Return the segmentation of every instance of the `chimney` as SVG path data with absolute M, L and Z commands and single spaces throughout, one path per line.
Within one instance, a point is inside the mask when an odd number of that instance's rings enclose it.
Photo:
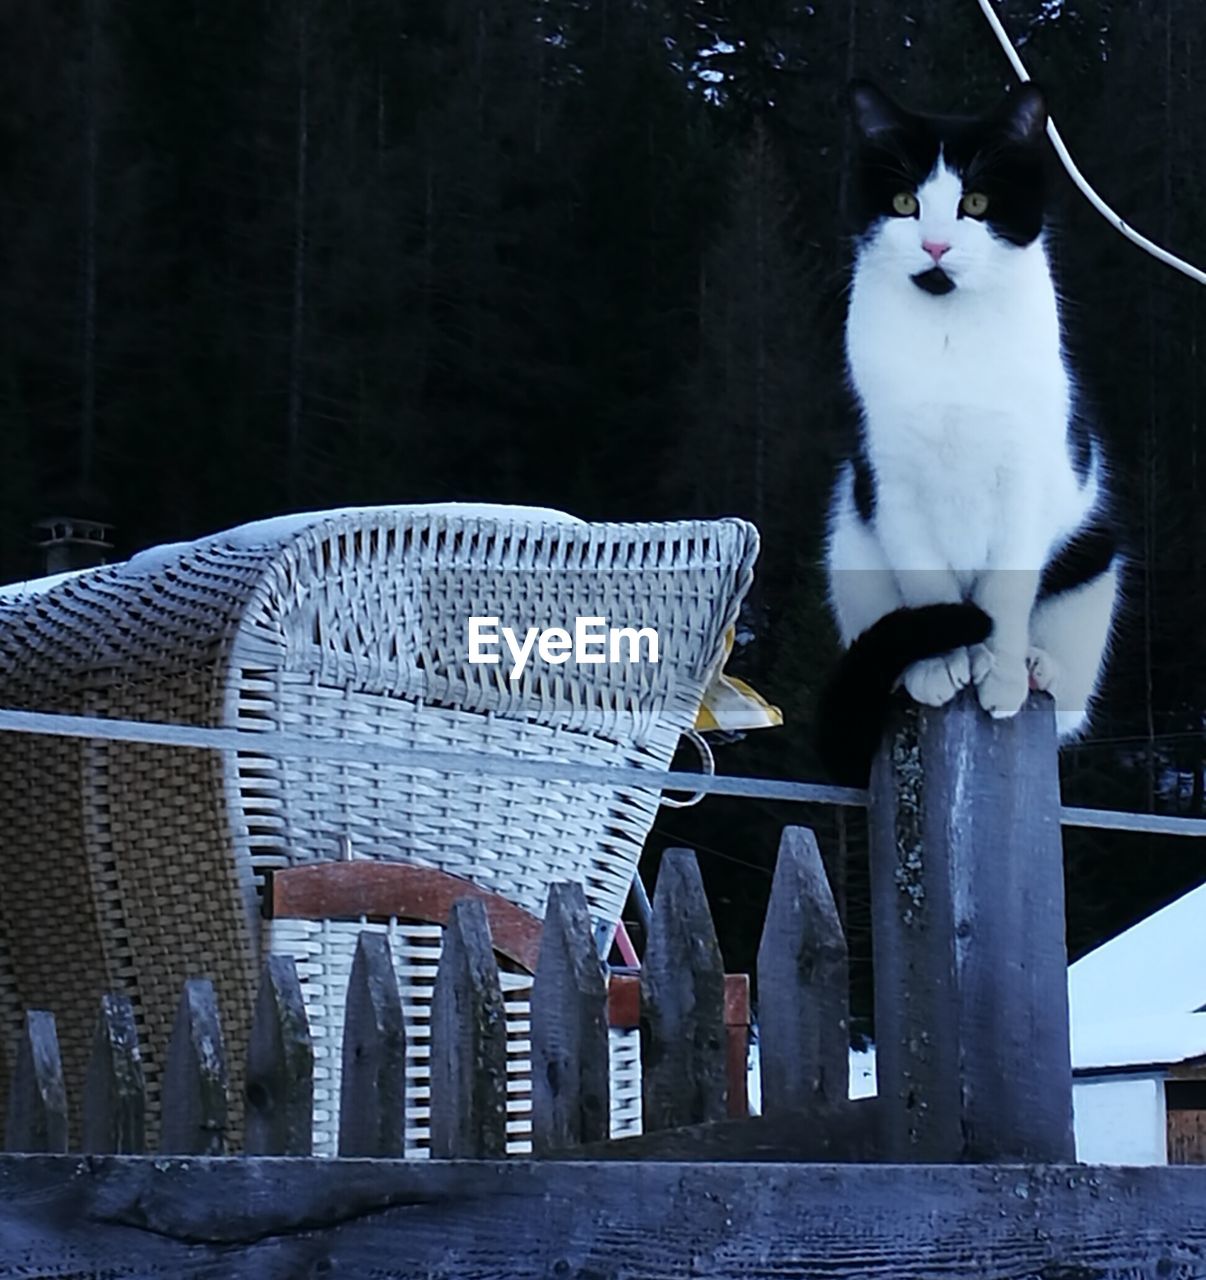
M 51 517 L 34 522 L 36 541 L 44 556 L 44 570 L 47 575 L 94 567 L 107 563 L 107 553 L 113 549 L 110 539 L 113 529 L 112 525 L 101 521 L 76 517 Z

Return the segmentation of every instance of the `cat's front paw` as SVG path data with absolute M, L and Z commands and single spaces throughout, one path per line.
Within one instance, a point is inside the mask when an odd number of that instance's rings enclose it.
M 969 647 L 969 658 L 972 683 L 978 686 L 983 682 L 995 664 L 995 655 L 987 644 L 980 643 Z
M 1031 647 L 1026 654 L 1026 665 L 1029 675 L 1029 685 L 1032 690 L 1043 692 L 1051 691 L 1059 674 L 1059 667 L 1051 655 L 1041 648 Z
M 942 706 L 952 700 L 957 693 L 971 682 L 971 672 L 967 649 L 961 648 L 940 656 L 920 661 L 908 668 L 903 679 L 906 690 L 916 702 L 930 706 Z
M 978 699 L 982 708 L 994 718 L 1007 718 L 1017 714 L 1027 699 L 1030 689 L 1030 674 L 1025 661 L 1004 659 L 998 654 L 990 653 L 991 662 L 987 663 L 982 676 L 976 682 Z

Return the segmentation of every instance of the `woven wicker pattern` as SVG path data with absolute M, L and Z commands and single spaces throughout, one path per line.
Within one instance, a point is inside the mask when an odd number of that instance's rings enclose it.
M 614 1028 L 610 1030 L 609 1048 L 610 1052 L 609 1068 L 611 1091 L 610 1133 L 613 1138 L 632 1136 L 642 1131 L 641 1100 L 640 1040 L 638 1028 Z
M 389 938 L 407 1026 L 407 1117 L 406 1156 L 425 1159 L 430 1153 L 430 1013 L 443 933 L 441 926 L 393 920 L 386 925 L 363 921 L 283 919 L 270 922 L 266 949 L 295 957 L 314 1044 L 314 1154 L 337 1154 L 342 1042 L 346 992 L 360 932 L 382 932 Z M 508 1073 L 508 1153 L 517 1155 L 531 1152 L 531 1088 L 529 998 L 532 979 L 528 974 L 500 971 L 507 1017 Z M 611 1132 L 616 1138 L 640 1131 L 640 1075 L 639 1036 L 635 1028 L 613 1028 L 610 1033 L 611 1099 Z
M 384 933 L 389 940 L 403 1003 L 407 1032 L 407 1115 L 406 1156 L 424 1158 L 430 1151 L 430 1013 L 443 932 L 440 926 L 393 920 L 388 925 L 353 921 L 287 919 L 271 922 L 270 950 L 296 958 L 314 1044 L 314 1086 L 315 1100 L 314 1153 L 333 1156 L 337 1151 L 344 1001 L 359 934 L 365 930 Z M 507 1018 L 508 1062 L 508 1151 L 514 1155 L 531 1151 L 529 1004 L 531 979 L 529 975 L 501 972 Z
M 696 709 L 751 580 L 757 544 L 754 528 L 738 520 L 652 525 L 545 523 L 514 517 L 385 510 L 317 516 L 270 535 L 251 527 L 101 568 L 24 599 L 0 602 L 0 705 L 312 735 L 556 760 L 665 767 Z M 562 878 L 581 881 L 596 921 L 615 922 L 659 800 L 653 791 L 579 789 L 536 781 L 458 776 L 387 767 L 0 734 L 0 761 L 10 797 L 0 885 L 0 1007 L 10 1042 L 23 1005 L 56 1010 L 69 1086 L 82 1080 L 99 994 L 108 988 L 130 994 L 141 1020 L 152 1099 L 182 979 L 208 973 L 218 987 L 233 1072 L 235 1123 L 248 1020 L 262 942 L 258 896 L 265 869 L 336 857 L 348 836 L 358 856 L 416 861 L 476 879 L 541 915 L 548 884 Z M 576 616 L 604 616 L 612 626 L 655 626 L 662 642 L 660 664 L 530 665 L 518 682 L 508 682 L 503 668 L 467 662 L 468 616 L 495 616 L 516 629 L 564 625 Z

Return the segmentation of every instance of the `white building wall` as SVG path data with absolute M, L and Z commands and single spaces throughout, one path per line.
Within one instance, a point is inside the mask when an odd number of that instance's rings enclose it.
M 1074 1132 L 1077 1158 L 1081 1163 L 1112 1165 L 1167 1165 L 1166 1117 L 1163 1075 L 1099 1076 L 1073 1081 Z M 874 1048 L 864 1053 L 850 1052 L 850 1095 L 851 1099 L 876 1095 Z M 751 1115 L 762 1113 L 758 1047 L 756 1039 L 750 1046 L 748 1084 Z
M 1166 1115 L 1162 1076 L 1110 1076 L 1076 1080 L 1073 1089 L 1074 1124 L 1077 1158 L 1082 1163 L 1120 1165 L 1161 1165 L 1167 1163 Z

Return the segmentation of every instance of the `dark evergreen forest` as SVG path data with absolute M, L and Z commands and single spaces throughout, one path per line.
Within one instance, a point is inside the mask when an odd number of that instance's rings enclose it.
M 743 514 L 763 531 L 762 567 L 734 668 L 785 710 L 787 725 L 718 748 L 723 770 L 816 779 L 809 729 L 815 695 L 836 652 L 818 569 L 825 489 L 851 422 L 842 379 L 841 331 L 847 278 L 845 81 L 866 73 L 913 105 L 953 111 L 990 106 L 1013 77 L 972 0 L 75 0 L 0 5 L 0 579 L 38 573 L 30 522 L 49 514 L 95 515 L 115 523 L 118 556 L 282 511 L 364 503 L 465 499 L 548 504 L 597 520 Z M 1199 512 L 1206 475 L 1206 297 L 1202 288 L 1128 245 L 1060 178 L 1054 252 L 1064 289 L 1070 350 L 1115 458 L 1134 543 L 1128 603 L 1103 704 L 1091 735 L 1063 757 L 1066 802 L 1204 816 L 1206 533 Z M 999 8 L 1089 180 L 1136 226 L 1200 265 L 1206 260 L 1206 94 L 1194 77 L 1206 50 L 1206 13 L 1199 0 L 1010 0 Z M 697 809 L 662 812 L 647 870 L 667 842 L 699 848 L 730 968 L 751 968 L 779 826 L 790 820 L 814 823 L 845 899 L 864 1013 L 868 960 L 861 818 L 783 805 L 712 799 Z M 1068 831 L 1069 940 L 1074 955 L 1200 880 L 1206 860 L 1196 841 Z

